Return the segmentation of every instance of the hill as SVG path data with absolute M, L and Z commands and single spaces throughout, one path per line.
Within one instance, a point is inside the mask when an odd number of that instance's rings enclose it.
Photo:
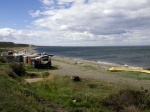
M 30 45 L 26 44 L 18 44 L 11 42 L 0 42 L 0 48 L 13 47 L 28 47 Z

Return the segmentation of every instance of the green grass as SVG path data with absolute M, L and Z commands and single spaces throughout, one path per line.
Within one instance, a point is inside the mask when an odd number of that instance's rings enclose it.
M 116 74 L 121 76 L 133 79 L 142 80 L 150 80 L 150 74 L 143 73 L 135 72 L 129 72 L 123 71 L 125 72 L 117 72 Z
M 64 76 L 66 77 L 50 76 L 49 79 L 42 82 L 33 83 L 31 86 L 32 86 L 33 91 L 34 91 L 40 96 L 46 99 L 52 100 L 53 101 L 59 104 L 63 105 L 69 109 L 69 110 L 80 109 L 84 111 L 86 110 L 91 111 L 106 111 L 107 109 L 102 107 L 100 103 L 100 99 L 102 99 L 115 92 L 119 90 L 119 87 L 116 86 L 102 81 L 98 81 L 86 79 L 82 79 L 82 81 L 80 82 L 74 82 L 69 78 L 71 77 Z
M 64 77 L 50 75 L 49 77 L 44 79 L 44 81 L 31 84 L 30 89 L 35 92 L 41 97 L 48 100 L 53 101 L 58 104 L 62 105 L 67 108 L 68 111 L 73 111 L 73 112 L 77 111 L 90 112 L 112 112 L 125 110 L 128 111 L 141 111 L 146 112 L 150 111 L 150 94 L 147 90 L 141 89 L 143 90 L 134 90 L 134 88 L 129 88 L 101 81 L 94 80 L 88 79 L 82 79 L 81 82 L 74 82 L 67 76 L 62 76 Z M 126 100 L 129 98 L 131 100 Z
M 9 77 L 6 71 L 7 70 L 1 69 L 5 67 L 7 68 L 6 64 L 2 64 L 0 71 L 0 111 L 7 112 L 14 112 L 18 111 L 25 112 L 39 112 L 43 111 L 48 112 L 58 111 L 67 112 L 107 112 L 124 111 L 122 110 L 129 111 L 138 111 L 149 112 L 150 110 L 150 96 L 149 98 L 150 93 L 146 90 L 142 89 L 141 91 L 137 90 L 134 90 L 134 88 L 130 88 L 133 90 L 128 90 L 127 87 L 122 86 L 111 83 L 104 82 L 104 81 L 88 79 L 81 79 L 81 82 L 73 82 L 70 78 L 69 76 L 53 76 L 55 75 L 46 76 L 49 74 L 46 72 L 42 72 L 43 74 L 44 80 L 41 82 L 32 83 L 30 84 L 25 82 L 23 78 L 16 76 L 13 79 L 10 74 Z M 35 73 L 34 75 L 39 76 L 37 75 L 40 75 Z M 131 100 L 125 100 L 129 98 Z
M 58 70 L 60 68 L 57 66 L 53 66 L 49 69 L 38 69 L 34 68 L 30 65 L 29 64 L 25 64 L 25 68 L 27 72 L 42 72 L 52 70 Z
M 8 68 L 9 66 L 9 64 L 7 63 L 0 63 L 0 68 Z
M 59 105 L 53 102 L 54 101 L 50 101 L 47 99 L 45 99 L 37 95 L 35 91 L 32 91 L 34 90 L 30 88 L 31 85 L 25 82 L 23 78 L 19 77 L 18 76 L 13 79 L 13 78 L 8 76 L 6 72 L 2 70 L 0 70 L 0 112 L 52 112 L 57 111 L 57 108 L 61 110 L 63 110 L 65 109 L 60 106 L 62 105 Z
M 32 83 L 30 84 L 25 82 L 23 78 L 16 76 L 12 78 L 13 75 L 8 75 L 7 69 L 9 64 L 0 63 L 0 111 L 5 112 L 14 112 L 18 111 L 25 112 L 40 112 L 44 109 L 47 112 L 55 111 L 72 112 L 106 112 L 127 111 L 125 112 L 131 111 L 135 111 L 150 112 L 150 91 L 142 89 L 143 90 L 134 90 L 134 88 L 130 88 L 130 90 L 126 87 L 122 85 L 118 85 L 111 83 L 104 82 L 104 81 L 88 79 L 81 79 L 81 82 L 73 82 L 69 76 L 56 76 L 52 75 L 48 76 L 47 70 L 38 70 L 31 67 L 27 65 L 25 67 L 26 71 L 30 77 L 44 77 L 44 80 L 41 82 Z M 140 80 L 150 80 L 150 75 L 148 74 L 133 72 L 117 72 L 116 75 L 121 75 L 121 76 L 135 79 Z M 52 70 L 56 70 L 60 67 L 55 66 Z M 87 68 L 95 69 L 88 66 L 84 66 Z M 131 100 L 125 100 L 129 98 Z
M 3 73 L 1 70 L 0 77 L 0 111 L 5 112 L 17 112 L 15 111 L 22 112 L 34 112 L 38 111 L 40 112 L 41 105 L 39 104 L 38 103 L 34 98 L 30 96 L 26 96 L 26 95 L 29 90 L 28 88 L 27 88 L 22 84 L 18 81 L 13 79 L 12 78 L 7 76 L 4 71 Z

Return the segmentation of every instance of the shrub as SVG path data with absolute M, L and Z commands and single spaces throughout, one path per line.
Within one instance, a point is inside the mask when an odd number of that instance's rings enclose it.
M 38 74 L 34 73 L 27 73 L 27 76 L 32 77 L 30 78 L 38 77 Z
M 17 78 L 17 76 L 13 71 L 13 70 L 9 68 L 6 70 L 5 71 L 9 77 L 12 77 L 13 79 Z
M 0 61 L 1 63 L 5 63 L 6 62 L 4 58 L 5 57 L 0 56 Z
M 14 63 L 10 63 L 9 66 L 13 71 L 15 73 L 19 76 L 24 76 L 25 74 L 25 68 L 23 63 L 12 62 Z
M 113 94 L 112 94 L 108 97 L 102 101 L 102 104 L 107 107 L 116 111 L 120 111 L 129 109 L 133 109 L 133 108 L 129 108 L 130 106 L 134 106 L 134 111 L 135 110 L 139 110 L 137 109 L 140 108 L 144 109 L 149 108 L 149 94 L 147 90 L 137 91 L 139 90 L 123 90 L 119 91 L 119 93 Z

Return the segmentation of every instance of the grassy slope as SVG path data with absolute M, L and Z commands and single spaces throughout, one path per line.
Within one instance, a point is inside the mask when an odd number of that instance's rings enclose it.
M 86 79 L 84 79 L 80 82 L 72 82 L 68 76 L 62 77 L 55 76 L 51 76 L 47 79 L 45 79 L 45 81 L 32 84 L 33 90 L 40 96 L 46 99 L 48 99 L 56 102 L 59 104 L 63 105 L 68 108 L 68 110 L 73 111 L 77 110 L 88 111 L 102 111 L 106 110 L 109 111 L 107 109 L 102 107 L 99 100 L 105 98 L 109 94 L 113 93 L 119 90 L 119 87 L 116 86 L 102 81 L 98 81 Z
M 35 99 L 27 94 L 29 91 L 27 87 L 21 83 L 15 80 L 10 77 L 8 77 L 1 69 L 0 78 L 0 111 L 6 112 L 10 111 L 8 112 L 14 112 L 18 111 L 19 112 L 19 111 L 26 112 L 31 112 L 40 111 L 40 106 L 42 105 L 39 105 Z
M 89 79 L 84 79 L 83 78 L 81 82 L 72 82 L 68 76 L 63 77 L 51 75 L 43 81 L 41 82 L 34 83 L 31 85 L 31 89 L 36 92 L 39 96 L 49 100 L 51 100 L 57 103 L 58 104 L 63 105 L 70 111 L 93 112 L 97 111 L 98 112 L 105 112 L 120 111 L 124 111 L 129 112 L 138 111 L 149 112 L 150 110 L 150 101 L 149 92 L 146 90 L 135 90 L 132 88 L 121 87 L 118 85 L 107 83 L 102 81 L 98 81 Z
M 72 82 L 68 76 L 62 76 L 64 77 L 50 75 L 49 77 L 45 77 L 43 81 L 41 82 L 33 83 L 29 84 L 24 82 L 21 78 L 13 79 L 11 77 L 7 76 L 7 74 L 1 70 L 0 75 L 0 110 L 1 111 L 7 112 L 8 111 L 13 112 L 18 111 L 27 112 L 42 111 L 43 107 L 45 111 L 49 112 L 50 111 L 60 111 L 64 112 L 69 111 L 73 112 L 77 111 L 90 112 L 96 112 L 94 111 L 101 112 L 109 112 L 116 111 L 124 109 L 129 112 L 142 110 L 144 112 L 149 112 L 150 108 L 149 109 L 150 103 L 150 97 L 148 97 L 149 92 L 145 90 L 140 91 L 132 90 L 132 91 L 127 88 L 121 87 L 118 85 L 101 81 L 89 79 L 82 79 L 81 82 Z M 119 90 L 123 91 L 125 92 L 119 92 L 121 91 Z M 125 100 L 129 98 L 130 100 Z M 121 89 L 124 88 L 123 90 Z
M 0 63 L 0 112 L 2 111 L 3 112 L 42 112 L 40 111 L 46 112 L 57 111 L 57 107 L 58 108 L 61 110 L 66 110 L 60 105 L 59 105 L 52 101 L 48 101 L 48 100 L 43 98 L 43 97 L 37 95 L 35 91 L 32 91 L 34 90 L 29 87 L 32 86 L 28 83 L 24 81 L 24 78 L 26 77 L 20 77 L 16 75 L 13 75 L 13 72 L 8 68 L 8 64 L 6 63 Z M 40 74 L 35 75 L 39 77 L 39 75 Z M 42 73 L 40 76 L 43 76 Z M 45 71 L 44 73 L 46 73 Z M 28 75 L 27 77 L 29 77 Z

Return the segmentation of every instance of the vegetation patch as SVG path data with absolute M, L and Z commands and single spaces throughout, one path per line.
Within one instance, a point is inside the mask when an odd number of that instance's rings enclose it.
M 15 72 L 7 72 L 4 70 L 0 69 L 1 72 L 0 73 L 0 109 L 1 112 L 37 112 L 52 112 L 56 111 L 66 112 L 66 109 L 62 106 L 48 99 L 44 99 L 44 98 L 37 95 L 36 92 L 31 89 L 31 85 L 30 84 L 25 82 L 23 78 L 17 75 L 11 75 Z M 13 77 L 15 76 L 15 78 Z
M 140 91 L 136 90 L 132 90 L 126 89 L 128 90 L 122 90 L 117 93 L 109 95 L 109 96 L 102 101 L 102 104 L 107 107 L 111 110 L 119 112 L 130 112 L 132 109 L 132 112 L 139 112 L 144 110 L 146 111 L 150 110 L 150 92 L 149 94 L 148 90 L 142 90 Z
M 77 110 L 84 111 L 103 111 L 108 109 L 102 107 L 99 102 L 99 99 L 101 99 L 105 97 L 114 92 L 119 90 L 119 87 L 117 87 L 114 85 L 104 82 L 100 81 L 96 81 L 87 79 L 82 79 L 82 81 L 80 82 L 74 82 L 67 76 L 62 77 L 50 75 L 45 81 L 35 83 L 31 84 L 31 89 L 37 93 L 38 95 L 39 96 L 45 99 L 48 99 L 53 101 L 58 104 L 65 106 L 67 109 L 68 107 L 68 111 L 73 111 Z
M 25 68 L 27 72 L 45 72 L 49 70 L 56 70 L 61 69 L 57 66 L 51 66 L 51 68 L 49 69 L 40 69 L 34 68 L 30 65 L 29 64 L 25 64 Z
M 9 68 L 13 70 L 13 72 L 17 74 L 19 76 L 24 76 L 25 74 L 25 68 L 23 63 L 15 62 L 9 64 Z
M 135 72 L 129 72 L 123 71 L 125 72 L 117 72 L 116 74 L 121 76 L 133 79 L 142 80 L 150 80 L 150 74 L 143 73 Z
M 27 95 L 27 94 L 29 91 L 29 89 L 24 85 L 23 85 L 16 80 L 15 80 L 8 76 L 7 75 L 4 71 L 1 71 L 0 76 L 0 100 L 1 98 L 0 103 L 0 111 L 3 112 L 14 112 L 18 111 L 23 112 L 33 112 L 37 111 L 37 112 L 39 111 L 40 112 L 40 108 L 42 108 L 42 105 L 39 105 L 37 101 L 32 97 Z
M 0 63 L 5 63 L 5 60 L 3 56 L 0 56 Z
M 84 65 L 83 67 L 89 70 L 97 70 L 97 68 L 91 65 Z

